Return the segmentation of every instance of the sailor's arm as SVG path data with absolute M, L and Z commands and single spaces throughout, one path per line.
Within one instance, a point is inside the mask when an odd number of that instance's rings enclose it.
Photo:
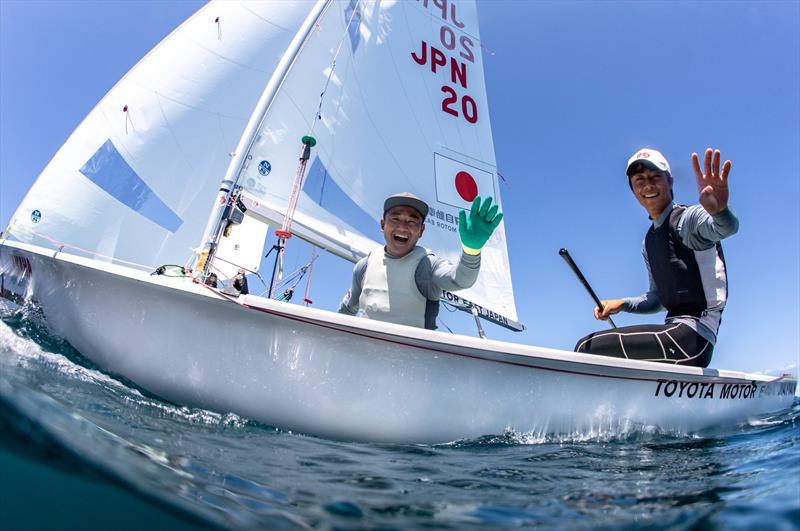
M 475 196 L 468 215 L 463 209 L 459 213 L 459 233 L 462 245 L 462 252 L 458 264 L 454 265 L 448 261 L 428 255 L 417 268 L 415 279 L 420 292 L 430 300 L 438 300 L 442 290 L 455 291 L 471 287 L 476 281 L 480 270 L 481 250 L 501 221 L 503 216 L 499 211 L 498 205 L 492 205 L 492 198 L 488 197 L 481 203 L 481 196 Z
M 622 310 L 629 313 L 635 313 L 642 314 L 655 313 L 663 310 L 663 308 L 649 264 L 647 256 L 646 249 L 643 249 L 643 255 L 645 264 L 648 274 L 649 287 L 647 292 L 637 297 L 630 297 L 622 299 L 624 304 Z
M 645 314 L 650 313 L 654 313 L 663 310 L 660 299 L 656 291 L 651 290 L 637 297 L 630 297 L 621 299 L 601 300 L 602 311 L 597 307 L 594 308 L 595 319 L 605 320 L 611 315 L 621 312 Z
M 657 292 L 654 279 L 650 270 L 646 254 L 646 250 L 643 250 L 645 264 L 648 272 L 649 284 L 649 288 L 647 292 L 637 297 L 630 297 L 619 299 L 601 300 L 602 310 L 596 306 L 594 309 L 595 318 L 599 320 L 606 320 L 609 316 L 622 312 L 644 314 L 651 313 L 655 313 L 663 309 L 659 296 Z
M 439 300 L 442 290 L 453 291 L 469 288 L 476 282 L 480 270 L 481 254 L 473 255 L 462 252 L 459 262 L 455 265 L 445 259 L 429 255 L 422 260 L 415 273 L 415 281 L 421 293 L 429 300 Z
M 353 271 L 351 288 L 345 295 L 338 309 L 339 313 L 354 315 L 358 312 L 359 306 L 359 301 L 362 289 L 363 280 L 367 264 L 367 257 L 364 257 L 355 264 Z
M 637 297 L 631 297 L 622 299 L 623 304 L 622 311 L 633 313 L 643 314 L 656 313 L 663 310 L 663 309 L 660 299 L 656 291 L 649 291 Z
M 694 250 L 705 250 L 711 248 L 719 241 L 733 235 L 738 231 L 739 223 L 738 219 L 728 207 L 713 215 L 709 214 L 702 205 L 693 205 L 685 209 L 677 226 L 678 232 L 684 245 Z

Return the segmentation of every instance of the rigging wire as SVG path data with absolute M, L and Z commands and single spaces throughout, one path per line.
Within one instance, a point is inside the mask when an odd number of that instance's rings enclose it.
M 438 322 L 452 334 L 454 334 L 454 333 L 450 327 L 440 318 L 438 318 Z
M 311 261 L 297 270 L 281 281 L 278 285 L 273 288 L 272 293 L 280 292 L 282 290 L 281 294 L 277 296 L 272 296 L 275 300 L 288 302 L 292 297 L 297 286 L 302 280 L 313 264 L 313 260 L 315 260 L 317 256 L 314 256 Z M 265 295 L 267 292 L 265 291 L 261 296 Z
M 316 5 L 312 10 L 314 14 L 313 28 L 308 25 L 309 19 L 300 27 L 303 32 L 302 38 L 296 43 L 296 38 L 291 41 L 287 54 L 278 63 L 281 74 L 280 82 L 273 85 L 275 70 L 256 107 L 259 114 L 258 123 L 254 122 L 255 110 L 247 125 L 223 179 L 218 197 L 219 202 L 212 211 L 200 247 L 190 260 L 194 267 L 200 270 L 200 276 L 204 275 L 213 259 L 225 225 L 224 214 L 239 186 L 239 181 L 247 165 L 247 160 L 257 138 L 256 132 L 264 125 L 268 109 L 274 101 L 279 90 L 296 61 L 307 45 L 310 37 L 320 26 L 319 20 L 332 4 L 329 0 L 319 10 Z M 279 253 L 273 272 L 273 282 L 277 272 L 277 267 L 281 253 Z M 239 149 L 245 141 L 246 147 Z M 304 154 L 309 147 L 305 146 Z M 299 33 L 294 37 L 300 37 Z
M 361 18 L 361 10 L 360 8 L 361 0 L 357 0 L 353 8 L 353 10 L 343 32 L 333 57 L 325 84 L 321 93 L 319 103 L 309 132 L 309 136 L 312 136 L 317 122 L 321 119 L 321 112 L 325 94 L 326 94 L 336 66 L 336 62 L 344 42 L 349 32 L 351 25 L 357 13 Z
M 317 110 L 310 126 L 309 133 L 302 138 L 303 150 L 293 184 L 282 226 L 275 234 L 280 238 L 277 247 L 277 254 L 274 267 L 272 286 L 276 283 L 280 284 L 283 274 L 283 263 L 285 243 L 291 236 L 291 223 L 300 195 L 306 171 L 306 165 L 310 155 L 310 148 L 316 144 L 313 134 L 317 123 L 321 118 L 321 113 L 323 102 L 336 66 L 336 62 L 343 45 L 356 14 L 360 14 L 360 0 L 358 0 L 355 5 L 341 37 L 331 63 L 326 81 L 320 94 Z M 270 288 L 270 296 L 274 295 L 274 290 Z M 321 24 L 318 19 L 317 28 Z
M 267 285 L 265 281 L 261 275 L 256 270 L 252 270 L 244 267 L 239 264 L 230 261 L 220 257 L 216 257 L 214 261 L 219 260 L 233 266 L 243 270 L 250 274 L 254 275 L 260 280 L 262 284 L 266 287 Z M 221 273 L 220 269 L 212 265 L 212 268 L 216 270 L 217 272 Z M 269 253 L 266 255 L 269 256 Z

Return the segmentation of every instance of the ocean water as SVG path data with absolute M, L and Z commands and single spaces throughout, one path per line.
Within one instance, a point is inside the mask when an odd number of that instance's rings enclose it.
M 151 396 L 128 382 L 100 372 L 64 341 L 50 334 L 35 311 L 0 305 L 0 528 L 5 529 L 473 529 L 500 528 L 622 529 L 800 529 L 800 401 L 781 414 L 753 421 L 724 433 L 679 437 L 648 433 L 551 440 L 511 432 L 435 446 L 340 443 L 285 431 L 236 416 L 177 406 Z

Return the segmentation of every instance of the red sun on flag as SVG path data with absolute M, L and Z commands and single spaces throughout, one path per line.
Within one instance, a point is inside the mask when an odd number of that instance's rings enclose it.
M 472 202 L 478 194 L 478 187 L 474 178 L 467 171 L 459 171 L 455 177 L 455 184 L 456 190 L 461 198 L 468 202 Z

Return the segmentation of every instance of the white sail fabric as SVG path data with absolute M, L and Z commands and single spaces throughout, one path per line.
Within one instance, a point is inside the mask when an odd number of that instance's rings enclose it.
M 230 228 L 230 234 L 221 238 L 217 249 L 213 266 L 213 271 L 221 279 L 227 280 L 233 278 L 241 267 L 250 272 L 258 272 L 263 254 L 263 249 L 269 230 L 269 225 L 252 217 L 245 216 L 241 223 Z
M 266 114 L 239 182 L 248 192 L 273 205 L 287 204 L 298 164 L 301 136 L 311 131 L 323 88 L 331 76 L 313 134 L 318 140 L 309 168 L 304 194 L 298 206 L 298 216 L 314 216 L 305 210 L 311 197 L 335 217 L 328 230 L 336 231 L 337 219 L 376 237 L 385 197 L 406 190 L 424 199 L 432 207 L 421 243 L 455 262 L 461 252 L 457 226 L 459 208 L 468 208 L 475 193 L 500 201 L 496 165 L 484 82 L 476 4 L 472 1 L 451 2 L 370 0 L 348 0 L 329 4 L 315 31 L 311 33 Z M 502 223 L 484 249 L 481 273 L 475 286 L 458 294 L 509 319 L 516 319 L 504 227 Z
M 8 230 L 18 239 L 44 246 L 65 245 L 65 250 L 81 249 L 95 257 L 122 260 L 152 267 L 166 263 L 184 263 L 198 244 L 210 210 L 233 151 L 265 85 L 287 47 L 313 5 L 303 1 L 239 2 L 221 1 L 209 3 L 168 36 L 119 81 L 81 123 L 43 171 L 13 217 Z M 260 255 L 263 242 L 246 238 L 238 243 L 257 246 L 255 253 Z

